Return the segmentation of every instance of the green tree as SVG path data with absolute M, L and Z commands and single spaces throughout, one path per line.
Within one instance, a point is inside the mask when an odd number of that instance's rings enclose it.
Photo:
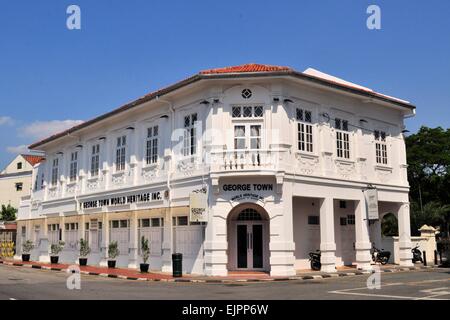
M 16 218 L 17 209 L 8 204 L 7 206 L 3 205 L 2 204 L 0 215 L 0 220 L 7 221 L 14 221 Z
M 392 213 L 387 213 L 383 218 L 381 222 L 381 231 L 383 236 L 398 236 L 398 221 L 396 216 Z
M 440 226 L 442 231 L 449 232 L 450 216 L 449 210 L 450 206 L 450 179 L 449 175 L 450 155 L 450 129 L 421 127 L 417 133 L 409 136 L 405 139 L 407 149 L 408 167 L 408 177 L 411 188 L 410 192 L 411 210 L 411 230 L 414 235 L 418 234 L 417 229 L 424 224 L 432 225 L 436 227 Z

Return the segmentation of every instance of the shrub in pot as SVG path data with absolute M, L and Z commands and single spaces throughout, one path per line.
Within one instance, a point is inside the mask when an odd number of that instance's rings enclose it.
M 50 259 L 52 264 L 57 264 L 59 259 L 59 253 L 63 250 L 65 243 L 64 241 L 59 241 L 59 242 L 55 244 L 51 244 L 50 249 Z
M 144 236 L 142 236 L 141 239 L 141 256 L 143 260 L 143 263 L 140 264 L 140 271 L 143 272 L 148 272 L 149 266 L 149 264 L 147 263 L 150 254 L 149 243 L 148 239 L 144 238 Z
M 33 248 L 34 248 L 34 243 L 30 240 L 26 240 L 22 245 L 22 261 L 26 262 L 30 261 L 30 253 Z
M 119 249 L 118 248 L 118 242 L 116 241 L 112 241 L 114 242 L 110 242 L 108 246 L 108 267 L 111 268 L 115 268 L 116 264 L 116 260 L 115 259 L 120 253 Z
M 79 265 L 82 266 L 86 266 L 87 264 L 87 256 L 90 254 L 91 250 L 89 246 L 88 240 L 83 240 L 85 239 L 81 238 L 79 244 L 80 242 L 79 255 Z

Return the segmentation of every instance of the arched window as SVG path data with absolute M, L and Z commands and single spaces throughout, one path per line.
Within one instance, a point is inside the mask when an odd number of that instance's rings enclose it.
M 254 209 L 249 208 L 242 210 L 239 214 L 237 220 L 240 221 L 247 221 L 258 220 L 262 220 L 262 219 L 261 215 Z

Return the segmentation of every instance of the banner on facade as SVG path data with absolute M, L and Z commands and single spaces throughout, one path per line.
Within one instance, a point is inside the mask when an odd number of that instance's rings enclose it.
M 369 188 L 364 191 L 366 200 L 367 208 L 367 215 L 369 220 L 378 220 L 379 218 L 378 203 L 378 196 L 377 189 L 373 188 Z
M 208 222 L 208 204 L 207 197 L 208 197 L 206 188 L 200 190 L 196 190 L 190 193 L 190 222 Z

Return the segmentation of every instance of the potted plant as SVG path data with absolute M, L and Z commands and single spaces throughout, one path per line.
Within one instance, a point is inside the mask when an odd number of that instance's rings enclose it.
M 119 249 L 118 248 L 118 243 L 117 241 L 113 241 L 109 243 L 108 248 L 108 268 L 115 268 L 116 264 L 116 260 L 115 259 L 120 253 Z
M 87 264 L 87 256 L 90 254 L 91 250 L 89 246 L 88 240 L 84 240 L 83 238 L 80 239 L 80 243 L 79 256 L 80 254 L 79 261 L 79 265 L 82 266 L 86 266 Z
M 22 261 L 26 262 L 30 261 L 30 253 L 34 246 L 33 242 L 30 240 L 26 240 L 22 245 Z
M 59 259 L 59 253 L 63 250 L 65 243 L 64 241 L 59 241 L 59 242 L 55 244 L 51 244 L 50 250 L 51 252 L 50 259 L 52 264 L 57 264 Z
M 145 273 L 148 272 L 149 266 L 149 265 L 147 262 L 149 258 L 150 254 L 149 242 L 148 239 L 144 238 L 144 236 L 142 236 L 141 239 L 141 256 L 143 260 L 143 263 L 140 264 L 140 271 Z

